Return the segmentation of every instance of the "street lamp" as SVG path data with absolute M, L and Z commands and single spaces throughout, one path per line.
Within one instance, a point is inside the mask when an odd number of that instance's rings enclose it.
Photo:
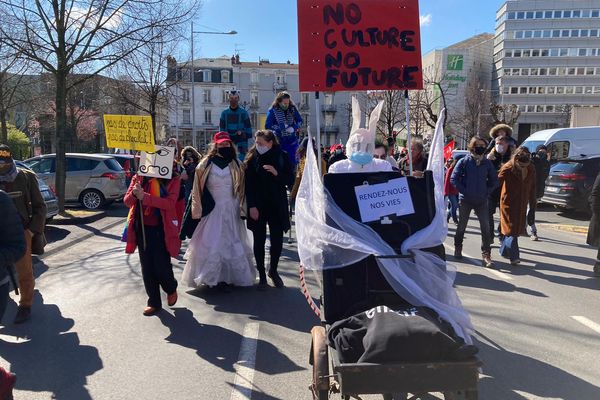
M 238 31 L 232 30 L 227 32 L 209 31 L 194 31 L 194 24 L 195 23 L 191 22 L 191 76 L 192 88 L 191 93 L 192 99 L 191 103 L 192 107 L 192 134 L 193 146 L 197 149 L 197 141 L 195 129 L 196 127 L 195 120 L 195 78 L 194 57 L 194 35 L 197 34 L 220 35 L 236 35 Z M 206 131 L 204 134 L 204 144 L 206 144 Z

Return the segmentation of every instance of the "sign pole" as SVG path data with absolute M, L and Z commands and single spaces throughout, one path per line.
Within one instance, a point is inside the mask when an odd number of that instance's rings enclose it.
M 315 91 L 315 96 L 316 120 L 316 126 L 317 134 L 316 132 L 317 142 L 317 150 L 318 158 L 317 163 L 320 175 L 322 176 L 323 173 L 322 168 L 322 164 L 321 159 L 322 161 L 321 146 L 321 139 L 320 106 L 320 95 L 319 91 Z
M 412 176 L 413 172 L 411 144 L 411 137 L 409 103 L 409 94 L 408 90 L 404 90 L 405 106 L 406 121 L 407 135 L 407 154 L 409 162 L 409 175 Z
M 142 201 L 138 199 L 138 205 L 140 220 L 142 235 L 143 246 L 144 252 L 146 249 L 146 236 L 144 222 Z M 139 169 L 141 161 L 141 158 L 138 158 L 136 163 L 137 165 L 136 171 L 139 173 Z M 134 157 L 134 162 L 136 159 L 134 155 Z

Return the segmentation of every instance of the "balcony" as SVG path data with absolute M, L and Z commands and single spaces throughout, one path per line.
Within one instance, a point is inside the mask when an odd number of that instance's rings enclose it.
M 251 103 L 250 101 L 249 108 L 252 109 L 259 109 L 260 107 L 259 103 L 257 102 L 259 101 L 254 102 L 253 100 Z
M 276 82 L 273 84 L 273 88 L 275 92 L 286 91 L 288 87 L 287 88 L 287 84 L 284 80 L 284 82 Z
M 325 104 L 321 106 L 321 111 L 324 112 L 328 112 L 333 113 L 337 112 L 337 105 L 331 104 Z
M 330 134 L 336 134 L 340 132 L 339 126 L 335 125 L 327 125 L 321 127 L 321 133 Z

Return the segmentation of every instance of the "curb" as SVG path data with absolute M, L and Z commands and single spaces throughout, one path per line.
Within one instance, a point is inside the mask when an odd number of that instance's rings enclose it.
M 60 218 L 56 219 L 56 218 L 51 221 L 50 225 L 56 225 L 60 226 L 67 225 L 72 225 L 89 224 L 97 221 L 107 216 L 106 211 L 102 211 L 93 215 L 85 217 L 73 218 L 66 218 L 62 219 Z
M 588 234 L 588 232 L 589 228 L 587 227 L 572 225 L 550 224 L 537 224 L 540 226 L 552 228 L 552 229 L 562 231 L 575 233 L 582 234 Z
M 80 236 L 76 237 L 69 241 L 61 244 L 54 248 L 46 252 L 42 256 L 36 256 L 40 259 L 44 259 L 53 255 L 71 246 L 76 243 L 84 241 L 98 234 L 113 228 L 113 227 L 124 224 L 124 220 L 118 220 L 100 228 L 93 228 L 92 227 L 93 231 Z

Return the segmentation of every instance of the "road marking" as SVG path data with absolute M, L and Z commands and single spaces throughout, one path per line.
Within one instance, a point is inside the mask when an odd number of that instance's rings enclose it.
M 234 380 L 233 389 L 230 400 L 249 400 L 252 398 L 253 386 L 253 382 L 259 332 L 259 323 L 247 323 L 244 329 L 243 337 L 237 363 L 234 366 L 236 372 Z
M 478 263 L 473 260 L 477 259 L 477 258 L 463 252 L 463 260 L 453 260 L 459 262 L 467 262 L 472 265 L 480 267 L 484 270 L 496 276 L 501 279 L 509 281 L 514 279 L 509 275 L 497 270 L 493 268 L 487 268 L 483 267 Z M 444 245 L 448 251 L 450 251 L 453 255 L 454 251 L 454 247 L 448 244 L 444 243 Z
M 600 324 L 598 324 L 587 318 L 582 316 L 572 316 L 571 318 L 583 325 L 591 329 L 600 334 Z

